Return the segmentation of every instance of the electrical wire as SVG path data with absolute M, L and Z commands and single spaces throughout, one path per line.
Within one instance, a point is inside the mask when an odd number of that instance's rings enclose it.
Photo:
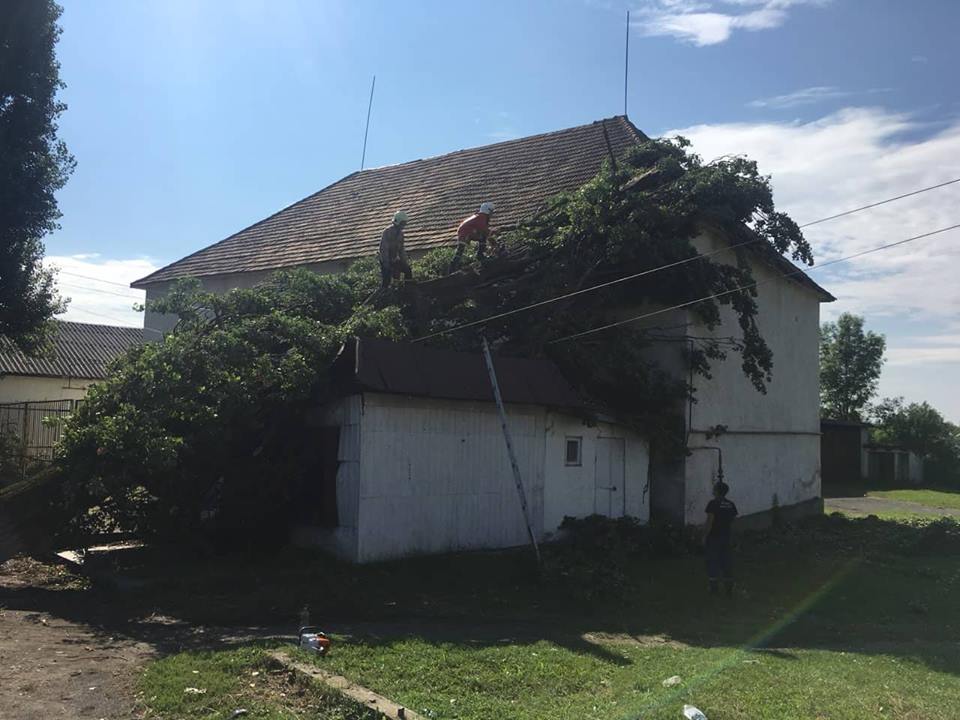
M 58 274 L 67 275 L 84 279 L 91 280 L 121 287 L 129 290 L 130 288 L 129 284 L 120 283 L 91 276 L 84 275 L 63 270 L 57 269 L 56 272 Z
M 717 299 L 734 293 L 752 289 L 770 282 L 799 274 L 804 274 L 805 270 L 798 269 L 764 280 L 748 284 L 679 304 L 576 333 L 549 341 L 547 344 L 554 344 L 586 336 L 690 306 L 713 299 Z M 915 241 L 960 228 L 960 223 L 950 226 L 895 242 L 879 246 L 827 262 L 817 266 L 816 270 L 877 252 L 889 249 Z
M 833 215 L 800 225 L 800 228 L 808 227 L 852 214 L 906 198 L 954 184 L 960 182 L 960 178 L 957 178 L 894 197 Z
M 136 295 L 132 295 L 104 289 L 97 288 L 71 283 L 58 283 L 58 287 L 66 288 L 70 289 L 71 288 L 75 291 L 88 292 L 92 292 L 126 298 L 130 299 L 131 301 L 141 299 L 143 297 Z
M 708 252 L 629 275 L 524 306 L 434 332 L 412 340 L 414 343 L 423 341 L 487 323 L 580 295 L 598 290 L 683 265 L 694 261 L 706 259 L 728 251 L 765 241 L 764 237 L 758 237 L 730 245 Z M 803 224 L 797 227 L 803 228 L 859 212 L 960 182 L 960 177 L 949 181 L 917 190 Z

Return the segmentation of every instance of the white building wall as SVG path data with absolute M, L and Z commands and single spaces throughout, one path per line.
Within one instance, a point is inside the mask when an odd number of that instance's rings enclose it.
M 712 362 L 712 379 L 695 377 L 696 399 L 693 407 L 689 447 L 717 446 L 722 448 L 725 478 L 731 488 L 731 496 L 743 515 L 800 503 L 820 496 L 819 415 L 819 295 L 791 279 L 777 277 L 782 273 L 765 264 L 753 263 L 753 274 L 757 282 L 758 328 L 773 353 L 773 376 L 765 394 L 757 391 L 742 371 L 740 353 L 730 353 L 726 360 Z M 702 511 L 710 497 L 710 485 L 716 475 L 717 453 L 712 450 L 693 450 L 686 463 L 684 518 L 687 523 L 700 524 L 706 519 Z M 691 336 L 740 337 L 742 333 L 730 306 L 721 307 L 722 325 L 710 331 L 691 313 Z M 701 253 L 721 248 L 720 241 L 706 234 L 695 242 Z M 707 431 L 721 424 L 727 427 L 722 436 L 707 439 Z
M 342 486 L 338 483 L 341 525 L 351 521 L 342 493 L 356 493 L 356 526 L 339 534 L 356 538 L 355 553 L 347 554 L 352 546 L 343 541 L 336 549 L 340 555 L 362 563 L 410 555 L 519 546 L 529 541 L 495 405 L 491 403 L 436 400 L 369 393 L 351 398 L 351 410 L 340 407 L 324 419 L 324 424 L 339 418 L 345 423 L 340 442 Z M 647 477 L 648 447 L 644 439 L 610 422 L 588 427 L 581 420 L 537 407 L 509 405 L 507 409 L 511 434 L 527 498 L 533 528 L 538 539 L 548 539 L 566 516 L 583 517 L 596 513 L 594 461 L 597 438 L 622 438 L 624 445 L 624 495 L 621 502 L 626 513 L 645 521 L 649 518 Z M 564 466 L 566 437 L 583 437 L 583 466 L 578 468 Z M 353 440 L 348 419 L 359 413 L 359 437 Z
M 609 492 L 597 489 L 597 467 L 598 439 L 603 438 L 623 439 L 625 449 L 622 487 L 614 495 L 615 505 L 614 516 L 627 515 L 646 523 L 649 519 L 649 449 L 647 441 L 635 433 L 619 425 L 604 422 L 589 427 L 581 419 L 558 413 L 548 413 L 546 417 L 545 448 L 544 529 L 548 537 L 557 530 L 566 516 L 581 518 L 596 514 L 609 515 Z M 566 443 L 568 438 L 582 438 L 581 465 L 566 465 Z
M 84 398 L 88 387 L 93 384 L 96 380 L 61 377 L 45 377 L 33 376 L 1 375 L 0 380 L 0 403 L 59 400 L 78 400 Z
M 360 471 L 360 496 L 358 561 L 363 562 L 410 555 L 474 549 L 519 546 L 529 541 L 496 409 L 492 403 L 476 403 L 366 394 L 361 435 L 363 458 Z M 512 406 L 508 408 L 510 428 L 535 533 L 542 536 L 543 500 L 543 410 Z

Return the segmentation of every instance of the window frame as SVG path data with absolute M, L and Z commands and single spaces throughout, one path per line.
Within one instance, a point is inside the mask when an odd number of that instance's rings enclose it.
M 566 467 L 583 467 L 583 436 L 565 436 L 564 463 Z M 569 458 L 569 451 L 572 443 L 576 443 L 577 452 L 576 453 L 576 460 L 572 462 Z

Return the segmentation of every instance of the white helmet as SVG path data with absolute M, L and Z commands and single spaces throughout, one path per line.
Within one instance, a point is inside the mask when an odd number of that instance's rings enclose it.
M 397 225 L 403 224 L 407 223 L 408 219 L 407 212 L 400 210 L 394 213 L 393 219 L 393 223 Z
M 490 202 L 484 202 L 480 205 L 479 212 L 481 213 L 489 215 L 493 214 L 494 210 L 494 205 Z

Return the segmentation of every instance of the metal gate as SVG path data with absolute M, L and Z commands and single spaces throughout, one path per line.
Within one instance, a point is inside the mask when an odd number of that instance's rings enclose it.
M 54 449 L 62 434 L 63 420 L 72 413 L 80 401 L 70 400 L 34 401 L 0 404 L 0 466 L 2 470 L 0 483 L 16 481 L 23 478 L 29 466 L 37 462 L 48 462 L 53 459 Z

